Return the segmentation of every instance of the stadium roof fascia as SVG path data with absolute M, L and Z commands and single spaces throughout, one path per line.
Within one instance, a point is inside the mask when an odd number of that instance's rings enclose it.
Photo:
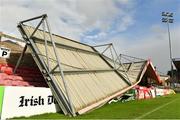
M 2 38 L 6 38 L 14 40 L 20 42 L 26 42 L 23 40 L 10 35 L 6 34 L 2 32 L 0 32 L 0 37 Z M 0 41 L 1 41 L 1 40 L 0 39 Z

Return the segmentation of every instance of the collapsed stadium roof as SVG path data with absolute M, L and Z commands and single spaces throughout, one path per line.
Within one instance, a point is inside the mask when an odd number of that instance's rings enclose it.
M 31 51 L 34 59 L 52 91 L 58 103 L 64 114 L 74 116 L 78 114 L 82 114 L 99 106 L 103 104 L 117 96 L 125 92 L 140 82 L 149 64 L 149 61 L 145 61 L 123 64 L 122 65 L 120 61 L 118 62 L 111 59 L 97 51 L 94 47 L 71 40 L 57 35 L 51 34 L 50 28 L 47 19 L 47 15 L 43 15 L 38 17 L 33 18 L 20 22 L 18 26 L 23 38 L 27 43 L 21 56 L 17 64 L 17 68 L 21 60 L 24 53 L 28 47 Z M 40 19 L 40 21 L 36 27 L 29 26 L 24 24 L 37 19 Z M 39 28 L 42 27 L 42 30 Z M 115 63 L 117 67 L 115 67 Z

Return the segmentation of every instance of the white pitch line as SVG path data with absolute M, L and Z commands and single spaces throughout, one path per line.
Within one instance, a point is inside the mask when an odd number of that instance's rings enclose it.
M 177 100 L 178 99 L 175 99 L 171 101 L 156 108 L 140 116 L 135 119 L 136 120 L 140 119 L 158 110 L 168 105 Z

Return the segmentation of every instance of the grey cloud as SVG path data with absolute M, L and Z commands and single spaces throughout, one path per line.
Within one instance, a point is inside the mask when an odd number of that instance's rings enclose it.
M 118 14 L 124 14 L 126 11 L 116 6 L 115 2 L 118 2 L 127 5 L 131 3 L 131 1 L 127 0 L 117 0 L 113 1 L 105 0 L 12 0 L 1 0 L 0 11 L 1 16 L 0 21 L 0 27 L 1 31 L 14 34 L 19 35 L 16 28 L 16 24 L 21 20 L 25 19 L 45 13 L 47 13 L 49 17 L 50 24 L 52 27 L 52 31 L 58 34 L 75 39 L 79 40 L 82 35 L 87 31 L 96 28 L 94 27 L 101 29 L 102 32 L 106 31 L 111 25 L 112 19 Z M 128 27 L 128 24 L 123 26 Z M 128 23 L 123 23 L 126 24 Z

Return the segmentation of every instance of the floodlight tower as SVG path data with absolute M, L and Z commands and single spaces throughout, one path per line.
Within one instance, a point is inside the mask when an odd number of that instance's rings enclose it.
M 173 65 L 172 56 L 172 52 L 171 41 L 170 34 L 169 23 L 173 23 L 173 20 L 175 19 L 172 19 L 173 15 L 173 13 L 167 12 L 162 12 L 162 17 L 163 15 L 162 22 L 167 23 L 168 32 L 169 42 L 169 46 L 170 58 L 171 72 L 171 76 L 173 79 Z M 173 82 L 174 84 L 174 79 Z

